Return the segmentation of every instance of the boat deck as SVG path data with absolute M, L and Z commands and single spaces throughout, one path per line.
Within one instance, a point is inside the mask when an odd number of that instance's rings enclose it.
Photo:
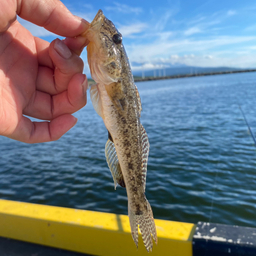
M 78 253 L 60 249 L 45 246 L 29 243 L 11 239 L 5 238 L 0 237 L 0 251 L 2 256 L 54 256 L 89 256 L 89 254 Z

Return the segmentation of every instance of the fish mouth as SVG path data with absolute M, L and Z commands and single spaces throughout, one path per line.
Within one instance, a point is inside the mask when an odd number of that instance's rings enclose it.
M 117 82 L 120 76 L 120 72 L 121 66 L 119 59 L 118 61 L 116 45 L 107 37 L 109 41 L 110 40 L 108 44 L 104 43 L 107 41 L 105 34 L 100 32 L 104 24 L 107 27 L 113 24 L 107 19 L 101 10 L 99 10 L 90 25 L 89 29 L 85 32 L 84 36 L 88 37 L 89 43 L 87 47 L 87 52 L 88 64 L 89 64 L 92 77 L 97 83 L 103 83 L 106 85 L 115 82 Z
M 91 26 L 94 26 L 105 18 L 105 15 L 104 15 L 102 10 L 100 9 L 97 13 L 92 22 L 91 21 Z
M 100 9 L 97 13 L 93 20 L 90 24 L 89 28 L 81 34 L 83 35 L 81 36 L 84 36 L 88 38 L 90 42 L 92 40 L 92 36 L 90 35 L 92 35 L 94 30 L 97 31 L 100 25 L 103 23 L 105 16 L 103 13 L 104 12 Z

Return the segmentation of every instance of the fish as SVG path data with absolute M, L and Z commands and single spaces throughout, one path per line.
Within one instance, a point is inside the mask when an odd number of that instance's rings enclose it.
M 92 78 L 97 83 L 90 87 L 90 95 L 93 106 L 97 113 L 103 120 L 108 132 L 108 138 L 105 147 L 105 152 L 106 160 L 112 175 L 114 182 L 115 189 L 118 184 L 126 189 L 128 201 L 128 213 L 132 237 L 138 249 L 138 225 L 141 232 L 144 245 L 147 251 L 152 251 L 153 245 L 152 237 L 157 245 L 157 234 L 152 209 L 145 195 L 146 178 L 148 157 L 149 153 L 149 142 L 147 134 L 140 121 L 140 117 L 142 109 L 141 105 L 141 101 L 138 90 L 135 84 L 126 52 L 122 42 L 122 36 L 113 23 L 99 10 L 89 27 L 83 35 L 90 42 L 87 46 L 87 54 L 88 62 Z

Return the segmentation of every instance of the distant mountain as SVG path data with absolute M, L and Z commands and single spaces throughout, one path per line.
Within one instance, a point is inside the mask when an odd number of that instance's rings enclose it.
M 162 69 L 148 70 L 144 70 L 144 77 L 151 77 L 170 76 L 175 75 L 194 74 L 208 73 L 217 72 L 226 72 L 231 71 L 242 70 L 238 68 L 220 67 L 197 67 L 187 66 L 183 66 L 181 67 L 174 67 Z M 136 77 L 142 77 L 142 71 L 136 71 L 132 74 Z

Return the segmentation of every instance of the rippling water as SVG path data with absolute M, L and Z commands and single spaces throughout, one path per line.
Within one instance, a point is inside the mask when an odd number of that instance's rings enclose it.
M 207 221 L 256 227 L 256 151 L 244 120 L 239 108 L 241 106 L 253 130 L 256 131 L 256 73 L 250 73 L 238 74 L 143 82 L 137 84 L 141 97 L 143 110 L 141 120 L 148 134 L 150 143 L 150 151 L 148 167 L 146 195 L 151 204 L 156 218 L 188 222 Z M 90 101 L 86 107 L 75 114 L 79 119 L 77 125 L 58 141 L 49 143 L 31 145 L 23 144 L 0 136 L 0 198 L 6 199 L 100 211 L 127 214 L 127 204 L 126 191 L 119 186 L 115 192 L 113 181 L 105 160 L 104 149 L 107 138 L 107 132 L 101 119 L 95 112 Z

